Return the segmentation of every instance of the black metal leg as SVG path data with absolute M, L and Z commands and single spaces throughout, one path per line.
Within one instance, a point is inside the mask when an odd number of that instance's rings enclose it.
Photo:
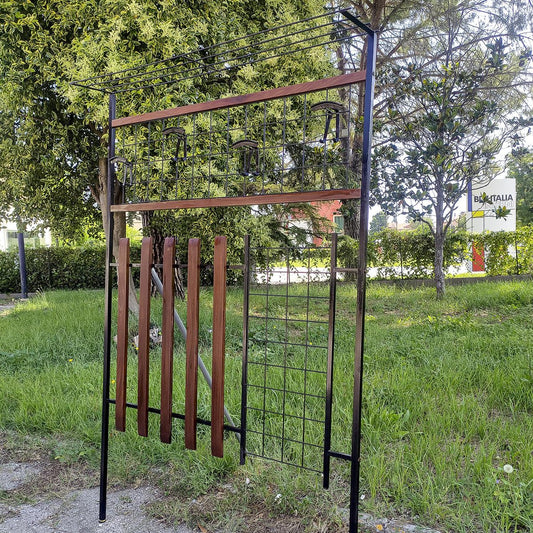
M 111 161 L 115 154 L 115 131 L 111 127 L 109 138 L 108 167 L 108 186 L 107 197 L 108 205 L 107 218 L 108 222 L 107 235 L 106 263 L 105 296 L 104 351 L 103 382 L 102 413 L 101 450 L 100 481 L 99 520 L 103 523 L 106 519 L 108 454 L 109 434 L 109 403 L 111 344 L 112 300 L 112 269 L 111 264 L 113 260 L 113 233 L 114 229 L 113 218 L 110 208 L 113 200 L 114 166 Z M 111 93 L 109 103 L 109 124 L 116 117 L 116 96 Z
M 243 272 L 244 276 L 243 291 L 244 295 L 243 310 L 243 345 L 242 370 L 241 414 L 240 455 L 240 465 L 245 464 L 246 452 L 246 438 L 247 416 L 247 375 L 248 353 L 249 302 L 250 264 L 250 249 L 249 251 L 250 238 L 247 234 L 244 240 L 244 267 Z
M 335 330 L 336 300 L 336 270 L 337 248 L 337 233 L 331 235 L 332 240 L 331 245 L 330 274 L 329 326 L 328 337 L 328 352 L 327 363 L 326 386 L 326 404 L 325 421 L 324 444 L 323 486 L 325 489 L 329 489 L 330 473 L 330 466 L 331 458 L 330 454 L 331 444 L 332 414 L 333 369 L 334 365 L 334 346 Z

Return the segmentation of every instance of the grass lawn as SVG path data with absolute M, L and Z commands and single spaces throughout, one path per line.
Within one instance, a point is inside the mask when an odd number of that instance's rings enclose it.
M 368 286 L 361 472 L 361 509 L 380 517 L 401 518 L 448 532 L 533 531 L 533 282 L 511 282 L 449 287 L 445 301 L 436 301 L 433 289 L 404 290 L 372 284 Z M 99 463 L 102 351 L 103 291 L 59 292 L 44 293 L 0 315 L 0 438 L 12 458 L 23 449 L 25 457 L 44 452 L 51 461 L 79 468 L 80 483 L 94 483 Z M 200 428 L 196 453 L 184 450 L 181 421 L 174 421 L 174 442 L 168 446 L 158 442 L 158 417 L 151 416 L 150 439 L 136 436 L 135 411 L 129 410 L 126 434 L 111 431 L 109 471 L 111 485 L 155 483 L 165 490 L 166 498 L 151 507 L 154 514 L 167 520 L 236 531 L 343 531 L 341 515 L 348 502 L 348 463 L 333 459 L 331 489 L 324 492 L 319 475 L 259 459 L 249 459 L 244 467 L 238 466 L 238 445 L 233 435 L 227 435 L 224 459 L 210 458 L 208 429 Z M 332 449 L 349 453 L 353 362 L 354 286 L 339 284 Z M 240 414 L 240 361 L 242 337 L 242 291 L 230 288 L 228 295 L 227 367 L 226 404 L 237 422 Z M 202 290 L 200 352 L 208 367 L 210 359 L 210 290 Z M 183 413 L 184 344 L 176 338 L 174 397 L 176 410 Z M 199 417 L 210 418 L 208 389 L 199 376 Z M 129 379 L 131 384 L 128 401 L 136 402 L 134 357 L 130 357 Z M 153 351 L 151 374 L 157 376 L 159 361 L 157 349 Z M 155 376 L 151 385 L 152 406 L 157 402 L 158 385 Z M 158 303 L 153 306 L 153 320 L 158 320 Z M 185 315 L 185 303 L 179 303 L 181 316 Z M 503 465 L 511 465 L 514 471 L 506 473 Z

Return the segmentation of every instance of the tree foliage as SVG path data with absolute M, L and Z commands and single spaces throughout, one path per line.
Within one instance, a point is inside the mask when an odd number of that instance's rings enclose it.
M 99 213 L 104 217 L 107 191 L 106 158 L 108 103 L 105 95 L 69 85 L 72 80 L 126 69 L 213 44 L 321 12 L 322 4 L 315 0 L 309 2 L 269 0 L 260 4 L 244 0 L 178 2 L 174 0 L 155 1 L 95 0 L 24 0 L 2 4 L 0 8 L 0 74 L 4 82 L 0 88 L 0 124 L 3 133 L 0 178 L 4 192 L 0 197 L 0 208 L 4 213 L 14 207 L 26 219 L 38 218 L 52 226 L 56 234 L 72 236 L 76 231 L 94 222 Z M 282 58 L 268 70 L 264 66 L 207 84 L 200 79 L 191 80 L 164 92 L 144 93 L 134 92 L 120 100 L 120 114 L 137 113 L 260 89 L 266 86 L 288 84 L 297 76 L 303 81 L 322 75 L 331 65 L 327 56 L 314 56 L 305 61 Z M 125 220 L 117 215 L 116 238 L 124 234 Z
M 381 231 L 386 228 L 388 223 L 388 219 L 387 214 L 382 211 L 380 211 L 374 215 L 370 223 L 369 232 L 371 235 Z
M 421 4 L 421 0 L 345 0 L 338 3 L 340 7 L 350 8 L 362 21 L 375 31 L 377 36 L 376 78 L 375 91 L 374 122 L 378 126 L 388 106 L 387 100 L 386 81 L 380 74 L 387 66 L 395 63 L 401 53 L 402 46 L 411 39 L 418 29 L 420 22 L 412 17 Z M 339 89 L 339 99 L 346 103 L 352 98 L 351 107 L 355 116 L 352 138 L 342 148 L 348 154 L 347 161 L 357 179 L 362 175 L 362 157 L 364 110 L 364 87 L 360 85 L 348 91 L 344 88 Z M 362 32 L 356 28 L 350 28 L 356 37 L 346 46 L 340 45 L 336 52 L 336 67 L 343 73 L 366 69 L 367 42 L 361 38 Z M 359 236 L 359 228 L 360 204 L 354 200 L 342 201 L 341 213 L 344 217 L 344 232 L 356 240 Z
M 533 149 L 522 146 L 514 148 L 507 158 L 508 164 L 508 177 L 516 179 L 516 207 L 517 223 L 521 226 L 528 225 L 533 223 Z

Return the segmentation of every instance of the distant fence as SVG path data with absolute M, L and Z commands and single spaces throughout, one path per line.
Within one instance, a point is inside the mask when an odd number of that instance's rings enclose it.
M 26 254 L 28 281 L 28 291 L 55 289 L 96 289 L 104 287 L 105 269 L 105 248 L 102 244 L 79 247 L 58 247 L 27 249 Z M 513 232 L 499 232 L 474 235 L 461 231 L 454 231 L 449 234 L 444 249 L 445 268 L 463 267 L 466 271 L 472 260 L 472 243 L 484 249 L 485 271 L 488 276 L 528 275 L 533 273 L 533 226 L 525 226 Z M 426 230 L 402 231 L 387 229 L 370 236 L 368 250 L 368 264 L 373 276 L 379 279 L 428 279 L 432 277 L 434 244 L 431 234 Z M 21 286 L 17 251 L 0 252 L 0 293 L 18 292 Z M 339 262 L 342 266 L 355 265 L 357 256 L 357 241 L 343 235 L 339 240 Z M 140 253 L 139 245 L 132 245 L 132 254 L 136 256 Z

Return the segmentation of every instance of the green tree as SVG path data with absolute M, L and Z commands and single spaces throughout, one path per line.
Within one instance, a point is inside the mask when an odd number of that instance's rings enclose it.
M 343 0 L 335 3 L 340 7 L 351 8 L 361 21 L 377 32 L 376 82 L 375 89 L 374 127 L 379 128 L 388 107 L 388 99 L 390 95 L 387 90 L 388 80 L 380 74 L 390 65 L 394 64 L 402 57 L 405 46 L 416 34 L 423 22 L 412 16 L 424 2 L 420 0 Z M 364 87 L 360 85 L 349 91 L 344 88 L 339 89 L 339 99 L 346 104 L 350 99 L 354 117 L 353 138 L 343 140 L 343 150 L 348 156 L 348 163 L 357 178 L 362 175 L 361 158 L 363 140 L 364 96 Z M 350 25 L 346 28 L 359 38 L 355 38 L 347 45 L 339 45 L 336 51 L 336 67 L 343 73 L 366 69 L 366 58 L 367 48 L 366 41 L 360 37 L 362 31 Z M 349 200 L 342 202 L 341 212 L 344 216 L 345 224 L 344 228 L 345 234 L 355 239 L 359 238 L 360 202 Z
M 370 223 L 369 233 L 372 235 L 381 231 L 387 227 L 388 223 L 388 216 L 382 211 L 380 211 L 374 215 Z
M 522 226 L 533 224 L 533 149 L 522 146 L 514 148 L 507 158 L 508 166 L 508 177 L 516 179 L 516 205 L 517 225 Z
M 376 175 L 379 179 L 380 204 L 387 212 L 393 212 L 399 203 L 407 215 L 428 225 L 435 240 L 434 274 L 438 298 L 445 294 L 443 248 L 458 202 L 466 192 L 469 183 L 492 179 L 497 169 L 495 159 L 505 140 L 515 128 L 507 119 L 526 98 L 518 89 L 523 81 L 520 77 L 530 57 L 529 51 L 511 49 L 512 37 L 502 26 L 498 37 L 484 30 L 487 20 L 477 15 L 478 4 L 467 2 L 447 2 L 439 7 L 429 7 L 426 13 L 419 14 L 432 24 L 428 27 L 429 37 L 414 43 L 406 61 L 390 70 L 396 78 L 395 99 L 390 101 L 389 120 L 383 131 L 391 140 L 376 150 Z
M 78 240 L 84 235 L 94 236 L 101 229 L 101 220 L 85 180 L 97 164 L 97 155 L 87 142 L 77 142 L 80 138 L 97 143 L 97 137 L 80 123 L 75 116 L 66 109 L 64 100 L 42 89 L 39 105 L 25 106 L 17 110 L 0 110 L 0 153 L 0 217 L 18 217 L 25 223 L 44 222 L 46 226 L 53 228 L 55 236 L 72 241 Z
M 201 0 L 184 3 L 173 0 L 132 2 L 124 0 L 24 0 L 0 5 L 0 105 L 3 161 L 0 165 L 0 182 L 5 193 L 0 196 L 1 209 L 5 212 L 15 207 L 23 217 L 41 219 L 66 236 L 101 214 L 106 229 L 107 197 L 107 100 L 105 95 L 68 85 L 73 80 L 121 70 L 210 45 L 244 34 L 320 12 L 322 5 L 316 0 L 308 2 L 269 0 L 260 4 L 246 0 L 214 3 Z M 288 84 L 296 77 L 308 76 L 311 80 L 330 66 L 329 58 L 325 57 L 299 61 L 283 60 L 270 74 L 263 68 L 256 69 L 253 74 L 225 79 L 213 84 L 185 83 L 180 89 L 157 94 L 133 94 L 121 101 L 121 114 L 129 114 L 224 96 L 263 88 L 267 84 Z M 116 250 L 119 237 L 125 235 L 126 217 L 117 213 L 113 238 Z M 116 201 L 121 197 L 121 186 L 116 182 Z

